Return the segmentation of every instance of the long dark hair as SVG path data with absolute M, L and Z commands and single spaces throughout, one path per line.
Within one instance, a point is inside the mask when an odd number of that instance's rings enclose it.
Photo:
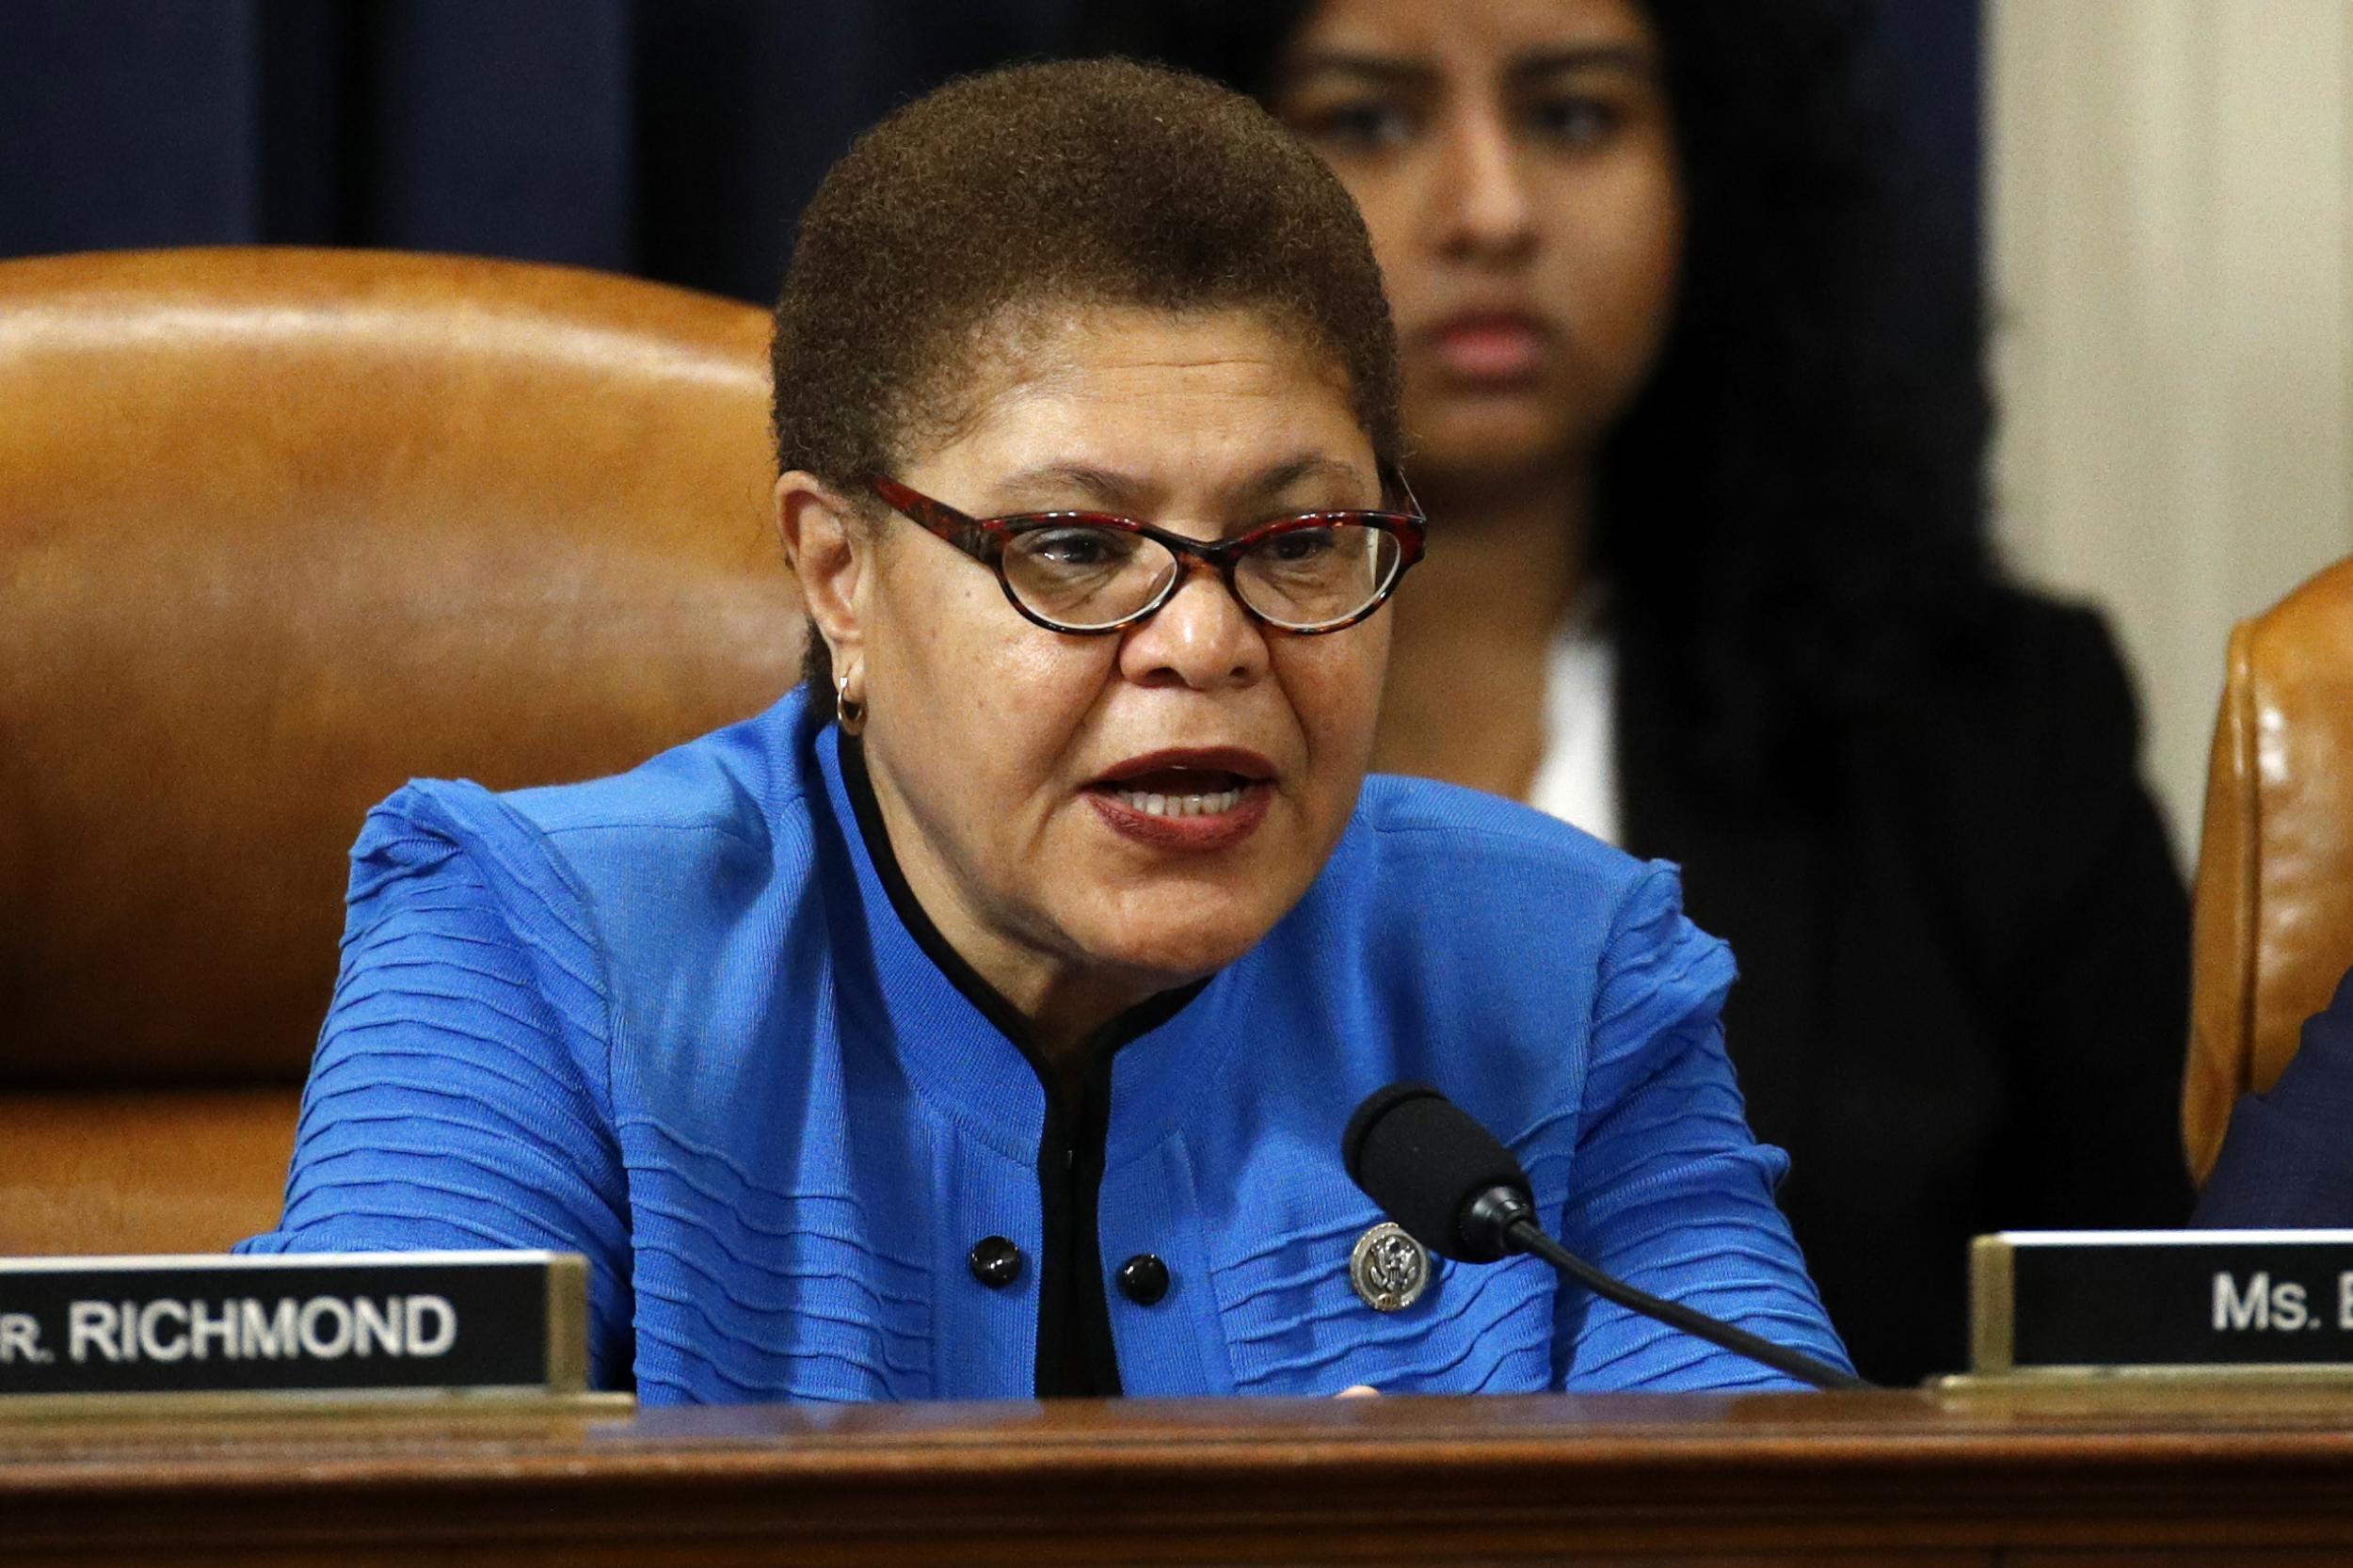
M 1993 576 L 1982 533 L 1982 460 L 1989 424 L 1974 268 L 1923 210 L 1873 78 L 1868 0 L 1641 0 L 1661 40 L 1690 219 L 1676 320 L 1652 380 L 1607 438 L 1600 465 L 1594 559 L 1609 584 L 1613 632 L 1647 699 L 1664 704 L 1679 761 L 1738 792 L 1804 791 L 1818 747 L 1847 725 L 1919 690 L 1922 677 L 1967 672 L 1981 655 Z M 1150 55 L 1266 96 L 1282 48 L 1312 9 L 1310 0 L 1105 0 L 1080 6 L 1080 47 Z

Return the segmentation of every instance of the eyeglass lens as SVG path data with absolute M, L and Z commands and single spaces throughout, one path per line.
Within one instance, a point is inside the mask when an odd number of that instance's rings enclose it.
M 1013 535 L 1001 557 L 1006 579 L 1024 606 L 1048 621 L 1075 631 L 1105 629 L 1138 615 L 1163 594 L 1178 568 L 1177 556 L 1164 545 L 1142 535 L 1087 524 L 1044 523 Z M 1403 552 L 1390 531 L 1366 523 L 1337 522 L 1289 530 L 1265 538 L 1238 560 L 1233 580 L 1241 600 L 1258 616 L 1287 629 L 1310 630 L 1344 622 L 1377 601 L 1392 583 Z

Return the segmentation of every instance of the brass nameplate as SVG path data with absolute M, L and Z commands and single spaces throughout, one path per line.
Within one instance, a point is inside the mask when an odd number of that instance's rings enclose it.
M 580 1255 L 522 1252 L 230 1256 L 219 1255 L 0 1259 L 0 1397 L 116 1394 L 312 1393 L 409 1390 L 581 1392 L 586 1385 L 586 1272 Z
M 2098 1368 L 2245 1368 L 2353 1365 L 2353 1230 L 2263 1230 L 2246 1231 L 2008 1232 L 1976 1239 L 1972 1258 L 1972 1366 L 1978 1374 Z

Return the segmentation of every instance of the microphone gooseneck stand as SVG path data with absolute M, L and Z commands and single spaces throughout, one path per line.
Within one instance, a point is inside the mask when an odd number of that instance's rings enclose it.
M 1343 1162 L 1353 1179 L 1407 1232 L 1439 1256 L 1482 1264 L 1513 1254 L 1531 1254 L 1605 1300 L 1819 1388 L 1850 1392 L 1876 1386 L 1852 1374 L 1689 1307 L 1651 1295 L 1597 1269 L 1565 1248 L 1538 1225 L 1528 1178 L 1514 1157 L 1492 1133 L 1433 1087 L 1400 1082 L 1377 1091 L 1359 1106 L 1343 1137 Z
M 1654 1296 L 1596 1269 L 1561 1245 L 1529 1219 L 1514 1222 L 1505 1233 L 1514 1251 L 1531 1253 L 1591 1290 L 1594 1295 L 1753 1360 L 1817 1388 L 1847 1391 L 1869 1389 L 1874 1384 L 1820 1361 L 1681 1304 Z

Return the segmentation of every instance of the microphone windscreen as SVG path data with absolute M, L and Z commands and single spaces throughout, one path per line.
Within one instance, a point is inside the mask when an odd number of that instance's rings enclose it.
M 1358 1106 L 1342 1137 L 1343 1163 L 1352 1179 L 1401 1227 L 1433 1253 L 1461 1261 L 1491 1261 L 1497 1254 L 1467 1243 L 1460 1228 L 1464 1213 L 1479 1197 L 1499 1186 L 1527 1195 L 1529 1180 L 1513 1154 L 1484 1128 L 1432 1086 L 1400 1082 L 1375 1092 Z

